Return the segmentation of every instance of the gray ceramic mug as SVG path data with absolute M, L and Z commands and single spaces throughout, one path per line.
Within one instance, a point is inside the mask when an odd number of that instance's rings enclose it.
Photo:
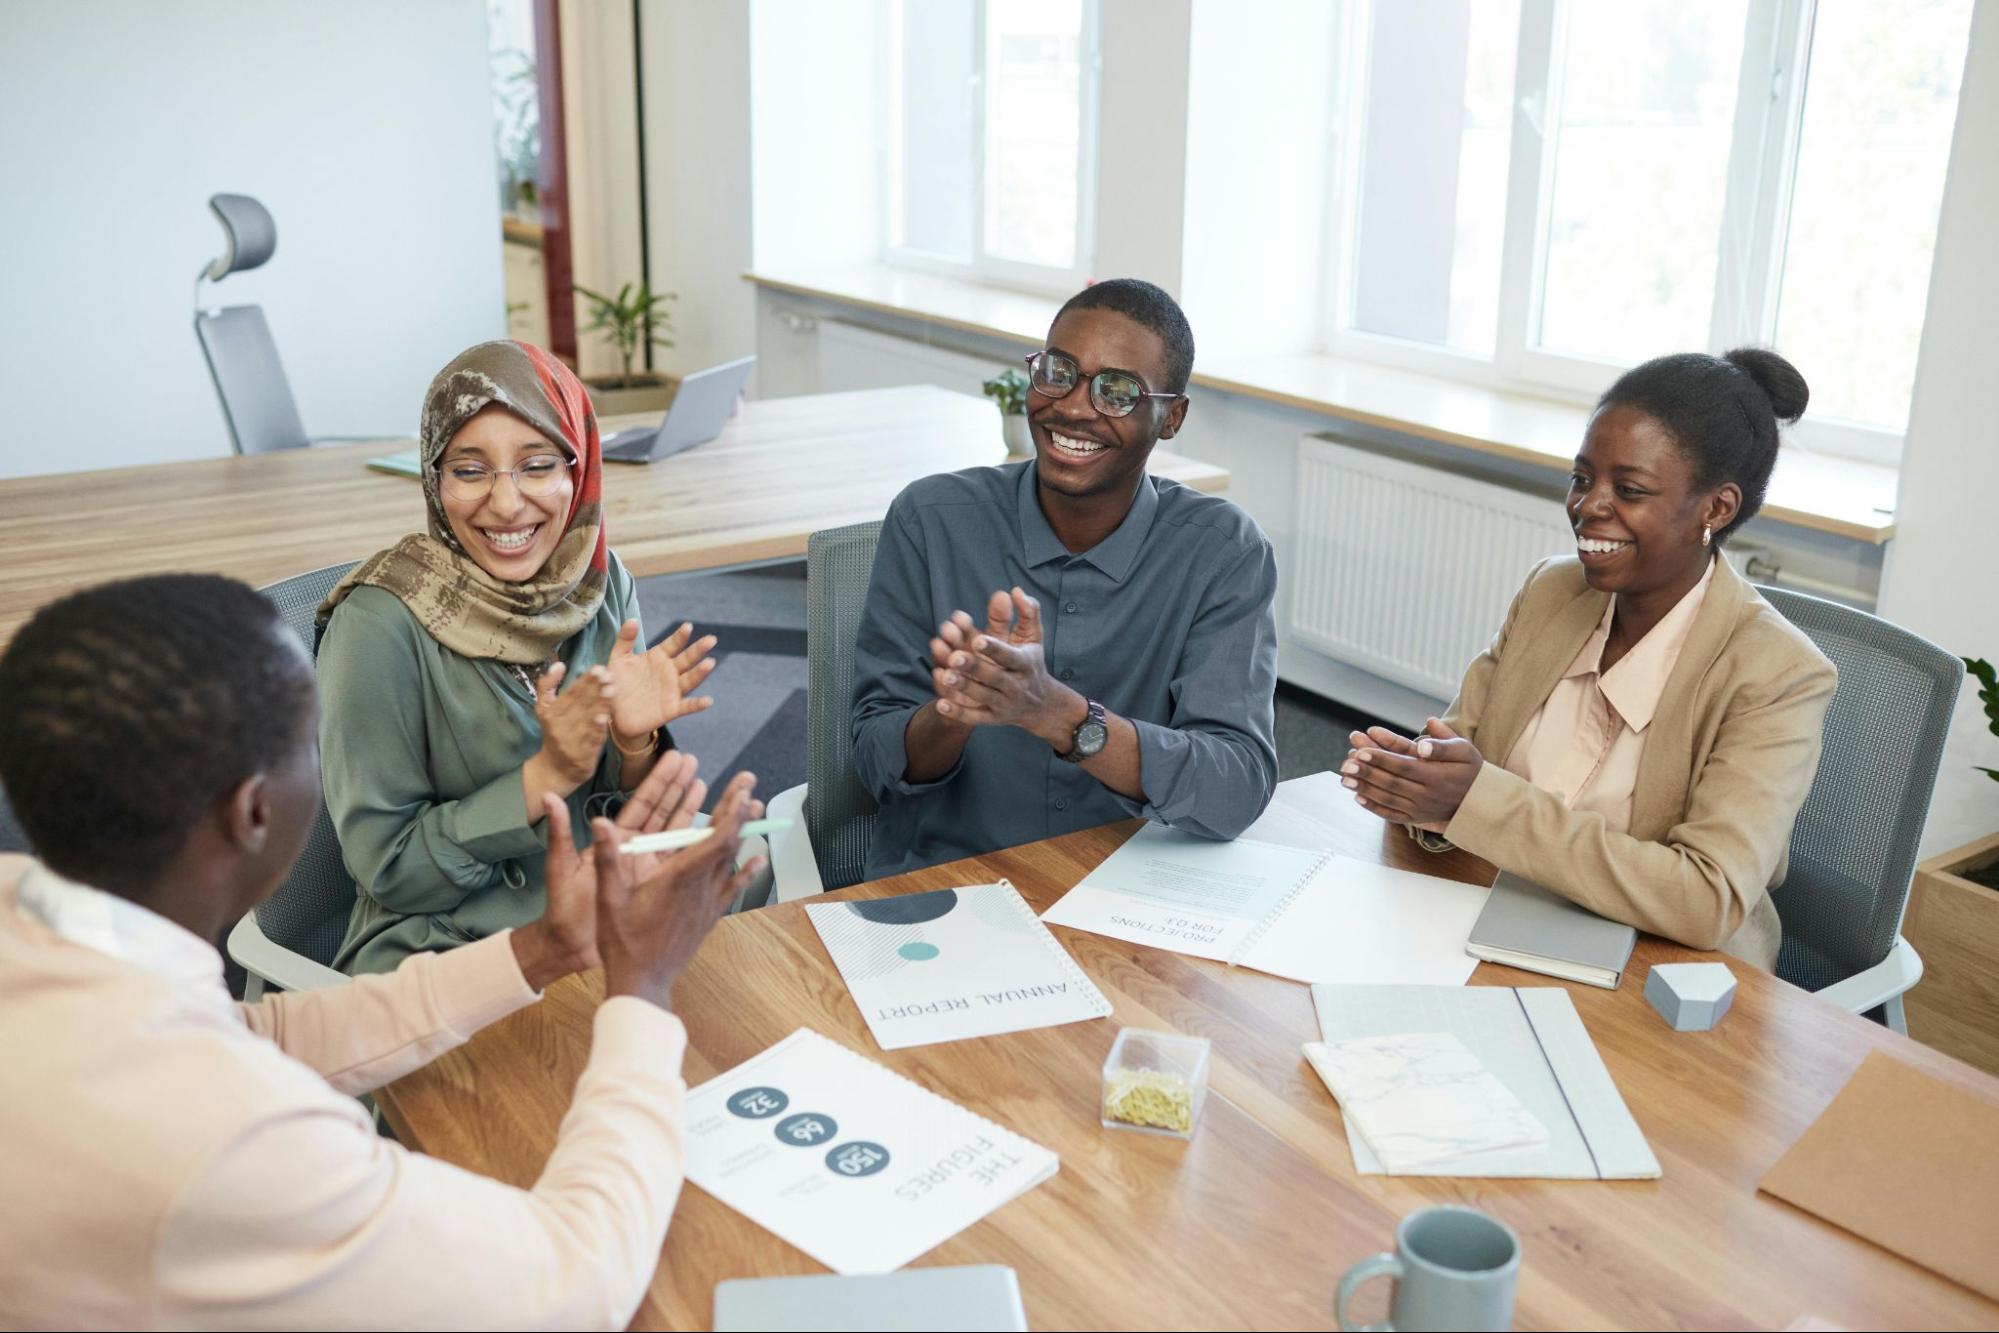
M 1447 1205 L 1422 1209 L 1405 1217 L 1396 1230 L 1396 1252 L 1378 1254 L 1353 1266 L 1341 1280 L 1335 1299 L 1335 1315 L 1342 1330 L 1510 1330 L 1520 1257 L 1519 1241 L 1505 1224 L 1476 1209 Z M 1356 1326 L 1348 1317 L 1349 1300 L 1363 1282 L 1384 1274 L 1395 1281 L 1388 1324 Z

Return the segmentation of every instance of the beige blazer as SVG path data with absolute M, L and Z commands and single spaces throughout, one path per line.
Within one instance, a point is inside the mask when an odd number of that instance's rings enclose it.
M 1611 832 L 1601 814 L 1571 810 L 1555 795 L 1500 766 L 1604 614 L 1608 595 L 1590 588 L 1575 557 L 1546 560 L 1530 574 L 1492 645 L 1471 664 L 1445 720 L 1488 758 L 1445 833 L 1449 841 L 1604 915 L 1701 950 L 1719 949 L 1769 970 L 1775 966 L 1782 931 L 1769 893 L 1783 882 L 1792 827 L 1817 769 L 1823 720 L 1836 684 L 1836 670 L 1811 642 L 1721 560 L 1650 723 L 1635 785 L 1628 833 Z
M 635 998 L 610 998 L 596 1012 L 589 1060 L 540 1177 L 524 1190 L 406 1150 L 379 1135 L 354 1095 L 381 1086 L 464 1042 L 478 1028 L 537 999 L 519 971 L 508 931 L 446 954 L 416 953 L 394 972 L 242 1006 L 230 1001 L 215 948 L 163 918 L 80 885 L 36 883 L 46 868 L 0 856 L 0 1328 L 624 1328 L 644 1296 L 682 1183 L 683 1027 L 673 1015 Z M 463 1115 L 504 1116 L 483 1088 L 460 1088 Z M 51 901 L 76 919 L 50 919 Z

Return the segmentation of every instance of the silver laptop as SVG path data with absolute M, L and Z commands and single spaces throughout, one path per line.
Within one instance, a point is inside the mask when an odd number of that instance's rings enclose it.
M 662 459 L 718 437 L 731 414 L 757 358 L 753 354 L 683 377 L 661 423 L 656 427 L 642 427 L 623 431 L 603 442 L 602 456 L 606 461 L 643 463 Z

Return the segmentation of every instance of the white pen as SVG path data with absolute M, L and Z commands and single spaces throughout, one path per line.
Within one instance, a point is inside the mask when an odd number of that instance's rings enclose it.
M 635 836 L 622 843 L 619 849 L 620 854 L 644 854 L 680 849 L 694 845 L 706 839 L 713 831 L 712 827 L 703 826 Z M 741 836 L 768 834 L 790 828 L 793 821 L 787 818 L 767 818 L 745 821 L 739 831 Z

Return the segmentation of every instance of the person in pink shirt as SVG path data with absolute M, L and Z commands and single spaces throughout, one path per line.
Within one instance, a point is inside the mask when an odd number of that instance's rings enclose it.
M 581 854 L 552 795 L 544 916 L 447 954 L 417 953 L 394 972 L 242 1006 L 229 998 L 214 940 L 279 885 L 302 846 L 318 804 L 317 707 L 311 663 L 272 605 L 245 585 L 214 576 L 171 575 L 100 586 L 43 607 L 0 657 L 0 778 L 37 855 L 0 857 L 0 1327 L 620 1328 L 631 1318 L 654 1271 L 682 1179 L 683 1028 L 671 1009 L 674 981 L 758 863 L 735 868 L 741 821 L 759 811 L 744 773 L 720 796 L 706 841 L 668 856 L 619 854 L 627 836 L 689 825 L 705 794 L 690 756 L 666 754 Z M 379 1135 L 357 1096 L 416 1069 L 575 971 L 602 966 L 606 983 L 589 1061 L 540 1180 L 521 1190 L 408 1151 Z

